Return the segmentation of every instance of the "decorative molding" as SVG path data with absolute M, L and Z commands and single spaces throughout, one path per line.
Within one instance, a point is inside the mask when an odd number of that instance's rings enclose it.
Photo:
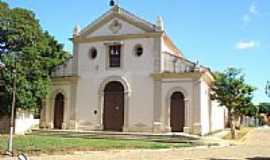
M 210 86 L 213 84 L 214 80 L 215 80 L 213 76 L 207 72 L 187 72 L 179 73 L 175 73 L 171 72 L 173 73 L 155 73 L 150 75 L 155 79 L 153 80 L 175 79 L 188 78 L 191 78 L 193 80 L 198 80 L 202 79 L 203 80 Z
M 122 28 L 122 24 L 117 20 L 114 20 L 114 22 L 113 20 L 109 26 L 109 30 L 114 34 L 117 34 Z
M 201 73 L 197 72 L 186 72 L 182 73 L 155 73 L 151 75 L 154 79 L 155 80 L 169 79 L 173 79 L 186 78 L 199 79 L 201 77 Z
M 90 43 L 94 42 L 109 41 L 118 41 L 130 39 L 147 38 L 156 38 L 161 37 L 162 33 L 160 32 L 147 32 L 149 33 L 139 34 L 132 34 L 120 35 L 104 36 L 97 36 L 88 38 L 82 37 L 77 37 L 73 39 L 72 40 L 77 43 Z
M 58 83 L 63 84 L 65 83 L 68 84 L 70 83 L 68 82 L 75 83 L 79 80 L 80 77 L 78 76 L 71 76 L 67 77 L 63 76 L 65 77 L 53 77 L 52 79 L 52 83 L 55 84 L 60 84 Z
M 177 92 L 181 92 L 184 96 L 185 99 L 184 99 L 186 103 L 189 99 L 189 95 L 187 91 L 181 87 L 175 87 L 171 89 L 170 89 L 167 94 L 166 98 L 168 103 L 166 104 L 170 104 L 170 99 L 173 94 L 173 93 Z
M 99 90 L 99 95 L 103 95 L 104 94 L 104 90 L 106 86 L 109 82 L 116 81 L 120 82 L 124 87 L 124 92 L 127 93 L 131 93 L 132 91 L 130 85 L 128 81 L 125 77 L 121 76 L 111 76 L 106 78 L 101 82 Z

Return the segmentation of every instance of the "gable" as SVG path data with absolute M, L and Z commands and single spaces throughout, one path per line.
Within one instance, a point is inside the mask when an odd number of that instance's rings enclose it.
M 146 32 L 142 29 L 131 24 L 130 23 L 119 18 L 112 18 L 111 20 L 101 26 L 91 33 L 90 32 L 87 36 L 86 34 L 86 38 L 102 36 L 107 36 L 120 35 L 137 34 L 142 34 Z
M 82 38 L 87 38 L 91 37 L 116 35 L 127 34 L 141 34 L 147 32 L 161 32 L 159 28 L 155 25 L 144 20 L 127 11 L 123 9 L 118 6 L 116 6 L 107 12 L 102 16 L 86 27 L 77 35 L 77 38 L 81 37 Z

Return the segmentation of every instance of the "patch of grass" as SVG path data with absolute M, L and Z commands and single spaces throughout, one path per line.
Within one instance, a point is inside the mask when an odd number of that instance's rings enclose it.
M 233 139 L 236 140 L 241 140 L 248 132 L 252 130 L 252 128 L 250 127 L 243 127 L 239 130 L 236 130 L 237 134 L 237 135 L 236 139 Z M 231 133 L 230 131 L 229 133 L 224 136 L 223 139 L 229 140 L 233 140 L 232 138 Z
M 24 136 L 14 136 L 14 149 L 16 154 L 22 152 L 34 155 L 38 155 L 43 153 L 48 154 L 71 153 L 75 151 L 97 151 L 115 149 L 156 149 L 175 148 L 186 147 L 190 147 L 193 145 L 190 143 L 178 143 L 162 142 L 158 142 L 143 140 L 130 140 L 108 139 L 110 138 L 102 139 L 87 138 L 71 137 L 55 136 L 37 135 L 28 135 Z M 6 148 L 7 142 L 7 136 L 0 136 L 0 152 L 3 153 Z

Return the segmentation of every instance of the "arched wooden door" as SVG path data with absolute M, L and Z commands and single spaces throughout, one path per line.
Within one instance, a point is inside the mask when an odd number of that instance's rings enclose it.
M 55 98 L 54 113 L 54 129 L 62 129 L 62 126 L 64 118 L 64 97 L 60 92 Z
M 174 132 L 183 132 L 184 127 L 185 123 L 185 106 L 184 95 L 180 92 L 174 92 L 170 99 L 170 123 L 171 131 Z
M 114 81 L 107 84 L 104 91 L 104 107 L 103 120 L 104 130 L 107 131 L 121 131 L 123 130 L 124 120 L 124 89 L 123 85 L 119 82 Z

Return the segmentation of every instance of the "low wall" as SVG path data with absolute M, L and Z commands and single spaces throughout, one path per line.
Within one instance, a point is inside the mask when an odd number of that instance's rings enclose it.
M 248 127 L 252 127 L 259 126 L 259 119 L 257 119 L 254 117 L 245 116 L 243 117 L 242 118 L 242 125 Z
M 227 117 L 226 118 L 227 113 L 225 108 L 220 106 L 216 101 L 213 101 L 212 104 L 211 122 L 211 132 L 214 132 L 222 130 L 227 126 L 225 126 Z
M 25 111 L 18 111 L 16 114 L 15 125 L 15 129 L 14 133 L 18 135 L 20 135 L 24 134 L 35 126 L 39 125 L 39 119 L 34 119 L 33 113 Z M 0 117 L 0 133 L 5 134 L 9 132 L 9 125 L 10 121 L 9 116 L 4 116 Z
M 39 119 L 34 119 L 34 117 L 33 113 L 24 111 L 18 111 L 16 114 L 16 118 L 17 116 L 15 123 L 16 124 L 15 127 L 15 134 L 24 134 L 35 126 L 38 125 L 39 125 Z

